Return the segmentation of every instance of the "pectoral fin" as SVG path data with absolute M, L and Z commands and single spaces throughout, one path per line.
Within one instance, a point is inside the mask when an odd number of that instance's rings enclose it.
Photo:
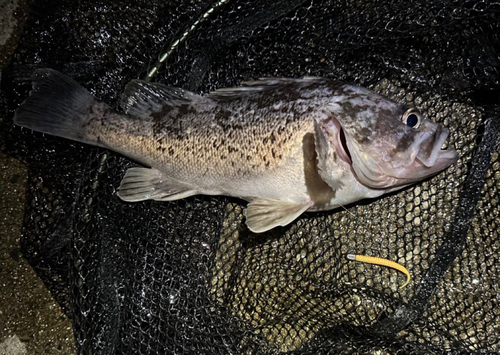
M 332 121 L 334 120 L 323 123 L 314 122 L 315 134 L 315 148 L 317 155 L 317 164 L 318 172 L 322 179 L 335 191 L 342 187 L 342 182 L 339 180 L 334 178 L 330 173 L 336 170 L 335 165 L 338 165 L 339 158 L 336 150 L 334 142 L 338 142 L 340 141 L 338 129 Z
M 277 226 L 284 226 L 290 223 L 313 205 L 313 201 L 305 203 L 277 200 L 259 198 L 249 203 L 245 213 L 246 213 L 246 224 L 251 231 L 255 233 L 261 233 L 271 229 Z
M 123 200 L 129 202 L 134 202 L 146 200 L 171 201 L 188 197 L 197 194 L 197 191 L 184 184 L 166 176 L 156 169 L 133 167 L 128 169 L 116 194 Z

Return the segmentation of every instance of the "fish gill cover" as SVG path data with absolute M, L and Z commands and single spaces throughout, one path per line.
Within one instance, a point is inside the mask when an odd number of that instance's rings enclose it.
M 484 1 L 239 1 L 201 1 L 104 3 L 100 1 L 38 1 L 31 3 L 30 13 L 10 63 L 1 74 L 10 117 L 1 121 L 1 149 L 27 162 L 30 171 L 22 247 L 25 255 L 72 319 L 77 347 L 80 354 L 235 353 L 387 353 L 498 352 L 500 323 L 499 286 L 500 233 L 498 224 L 500 179 L 499 132 L 500 2 Z M 393 194 L 336 211 L 305 214 L 289 225 L 260 234 L 251 233 L 244 223 L 244 202 L 226 197 L 195 196 L 181 201 L 124 203 L 115 194 L 126 169 L 137 164 L 113 152 L 12 126 L 12 114 L 27 96 L 35 68 L 55 68 L 74 78 L 101 100 L 116 108 L 126 83 L 138 77 L 202 94 L 260 77 L 327 77 L 364 86 L 399 102 L 409 103 L 451 131 L 446 146 L 459 152 L 459 160 L 439 175 Z M 347 253 L 371 255 L 396 261 L 408 268 L 413 280 L 401 290 L 402 276 L 393 270 L 347 260 Z

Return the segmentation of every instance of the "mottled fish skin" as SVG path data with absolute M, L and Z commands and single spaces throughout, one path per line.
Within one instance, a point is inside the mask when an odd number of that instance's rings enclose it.
M 129 83 L 120 102 L 125 115 L 112 110 L 108 105 L 97 101 L 83 88 L 70 78 L 48 68 L 35 72 L 33 93 L 16 112 L 15 124 L 114 150 L 152 168 L 133 168 L 128 170 L 117 194 L 125 201 L 139 201 L 149 199 L 168 201 L 199 194 L 235 196 L 250 201 L 246 214 L 248 227 L 255 232 L 262 232 L 279 225 L 287 225 L 305 211 L 326 210 L 398 189 L 436 173 L 453 163 L 457 158 L 456 152 L 440 150 L 449 132 L 417 113 L 409 113 L 409 108 L 363 88 L 321 78 L 287 79 L 264 79 L 245 83 L 243 87 L 218 90 L 203 97 L 180 89 L 136 80 Z M 411 115 L 411 125 L 403 122 Z
M 384 97 L 364 88 L 345 84 L 340 92 L 329 102 L 328 109 L 332 115 L 339 121 L 346 138 L 346 144 L 352 159 L 353 171 L 357 178 L 363 185 L 376 189 L 385 189 L 401 187 L 419 181 L 444 169 L 456 161 L 458 156 L 455 150 L 440 150 L 450 132 L 415 111 L 419 118 L 419 123 L 417 127 L 412 127 L 400 121 L 407 111 L 414 112 L 409 106 L 396 103 Z
M 322 109 L 338 84 L 324 79 L 289 80 L 280 79 L 265 81 L 265 86 L 250 86 L 250 90 L 242 89 L 236 92 L 216 91 L 193 105 L 189 102 L 178 107 L 164 106 L 157 112 L 153 112 L 139 121 L 118 116 L 107 116 L 103 122 L 87 130 L 89 136 L 122 153 L 166 173 L 173 178 L 187 183 L 203 193 L 232 195 L 250 200 L 256 197 L 282 199 L 284 195 L 296 200 L 306 200 L 304 181 L 303 141 L 306 134 L 314 133 L 314 121 L 328 118 Z M 150 85 L 140 82 L 135 82 L 133 86 Z

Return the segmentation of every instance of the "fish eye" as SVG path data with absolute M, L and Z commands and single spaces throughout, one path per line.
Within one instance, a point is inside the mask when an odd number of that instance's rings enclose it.
M 419 111 L 413 108 L 410 108 L 404 112 L 401 118 L 402 122 L 409 126 L 410 127 L 414 128 L 418 128 L 422 122 L 423 118 Z

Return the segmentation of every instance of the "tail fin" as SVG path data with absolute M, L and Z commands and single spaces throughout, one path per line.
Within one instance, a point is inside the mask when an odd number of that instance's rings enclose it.
M 85 125 L 89 119 L 93 108 L 98 103 L 89 92 L 75 81 L 69 77 L 61 73 L 51 69 L 37 69 L 33 76 L 33 89 L 27 99 L 17 110 L 14 117 L 14 123 L 20 126 L 26 127 L 37 131 L 95 145 L 97 143 L 86 140 Z

